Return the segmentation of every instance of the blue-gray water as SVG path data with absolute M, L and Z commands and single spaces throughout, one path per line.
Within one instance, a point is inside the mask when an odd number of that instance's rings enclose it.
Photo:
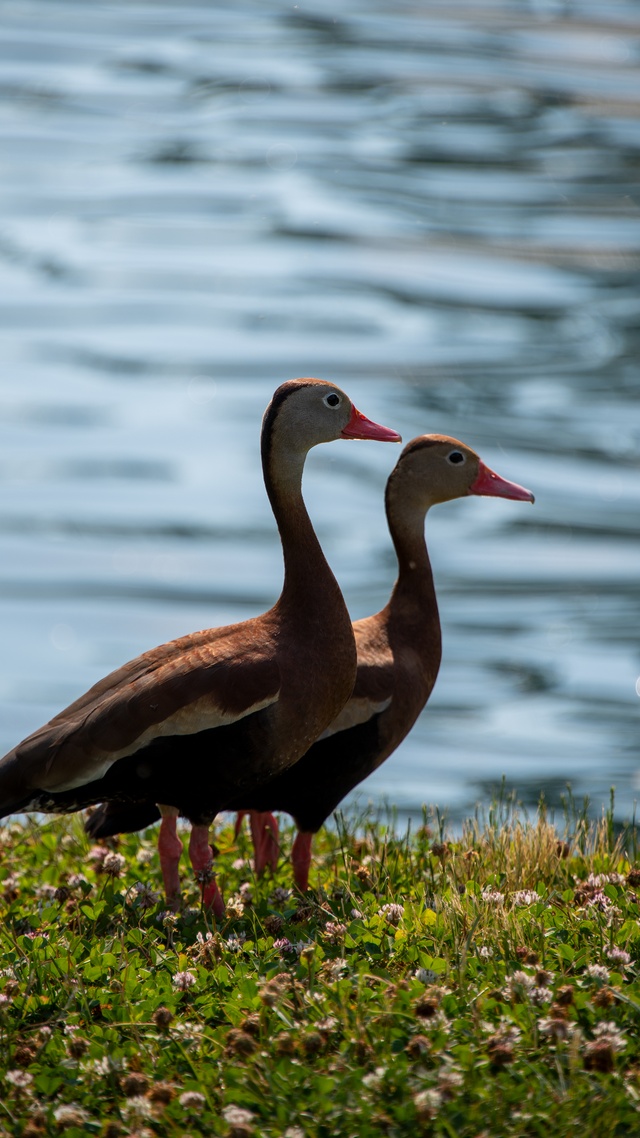
M 444 662 L 432 701 L 410 737 L 363 790 L 410 810 L 432 801 L 458 819 L 504 775 L 528 803 L 544 791 L 555 802 L 567 781 L 597 804 L 616 786 L 620 816 L 631 813 L 639 773 L 640 441 L 638 346 L 640 338 L 640 11 L 635 0 L 385 4 L 371 0 L 282 3 L 86 3 L 17 0 L 0 4 L 0 751 L 6 750 L 109 670 L 146 648 L 189 630 L 247 617 L 272 603 L 282 580 L 279 546 L 262 488 L 257 445 L 261 414 L 276 384 L 293 375 L 317 374 L 343 385 L 365 413 L 412 435 L 441 430 L 468 441 L 501 473 L 534 489 L 537 505 L 473 499 L 434 509 L 427 530 L 439 588 L 444 634 Z M 335 443 L 312 454 L 304 486 L 310 511 L 355 618 L 383 605 L 395 573 L 382 511 L 383 483 L 399 452 L 389 445 Z

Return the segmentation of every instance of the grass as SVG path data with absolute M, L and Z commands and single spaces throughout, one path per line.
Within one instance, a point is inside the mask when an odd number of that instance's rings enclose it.
M 178 916 L 163 912 L 154 831 L 90 850 L 78 818 L 9 824 L 1 833 L 0 1136 L 99 1135 L 325 1138 L 431 1135 L 441 1138 L 572 1135 L 637 1135 L 640 1131 L 640 932 L 635 830 L 616 835 L 610 813 L 595 824 L 576 812 L 565 832 L 559 833 L 541 811 L 529 821 L 503 798 L 484 821 L 469 822 L 460 838 L 447 840 L 439 823 L 400 837 L 373 816 L 324 833 L 318 841 L 310 895 L 293 894 L 286 859 L 273 879 L 253 880 L 245 837 L 235 842 L 230 826 L 217 832 L 219 878 L 228 901 L 228 921 L 217 929 L 200 911 L 197 892 L 185 872 L 185 907 Z

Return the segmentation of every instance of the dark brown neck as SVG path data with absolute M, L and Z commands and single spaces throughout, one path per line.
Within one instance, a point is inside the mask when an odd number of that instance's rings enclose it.
M 421 659 L 425 676 L 431 686 L 435 681 L 441 657 L 441 633 L 436 593 L 424 533 L 426 510 L 399 508 L 399 501 L 392 492 L 387 494 L 386 504 L 388 525 L 397 555 L 399 572 L 387 609 L 390 642 L 404 643 L 412 648 Z
M 331 615 L 331 605 L 348 619 L 342 595 L 317 538 L 302 497 L 302 477 L 306 453 L 287 449 L 275 442 L 272 433 L 263 438 L 262 454 L 265 485 L 281 538 L 284 562 L 284 581 L 278 607 L 294 606 L 298 620 L 304 620 L 304 613 L 316 613 L 319 608 L 328 621 Z

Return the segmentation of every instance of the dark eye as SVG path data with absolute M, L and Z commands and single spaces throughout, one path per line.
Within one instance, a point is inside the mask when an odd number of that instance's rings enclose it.
M 465 457 L 463 453 L 459 451 L 455 450 L 450 452 L 448 456 L 448 461 L 454 464 L 461 464 L 465 462 Z
M 338 407 L 342 401 L 340 396 L 337 393 L 333 392 L 326 395 L 323 400 L 326 405 L 332 408 Z

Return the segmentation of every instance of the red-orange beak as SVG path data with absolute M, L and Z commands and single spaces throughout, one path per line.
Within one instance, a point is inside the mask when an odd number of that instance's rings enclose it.
M 349 439 L 369 439 L 381 441 L 402 442 L 401 436 L 393 430 L 378 424 L 367 418 L 352 405 L 352 413 L 349 421 L 341 433 L 341 437 Z
M 535 502 L 534 495 L 527 489 L 513 482 L 503 479 L 481 461 L 479 462 L 478 476 L 469 489 L 470 495 L 501 497 L 516 500 Z

